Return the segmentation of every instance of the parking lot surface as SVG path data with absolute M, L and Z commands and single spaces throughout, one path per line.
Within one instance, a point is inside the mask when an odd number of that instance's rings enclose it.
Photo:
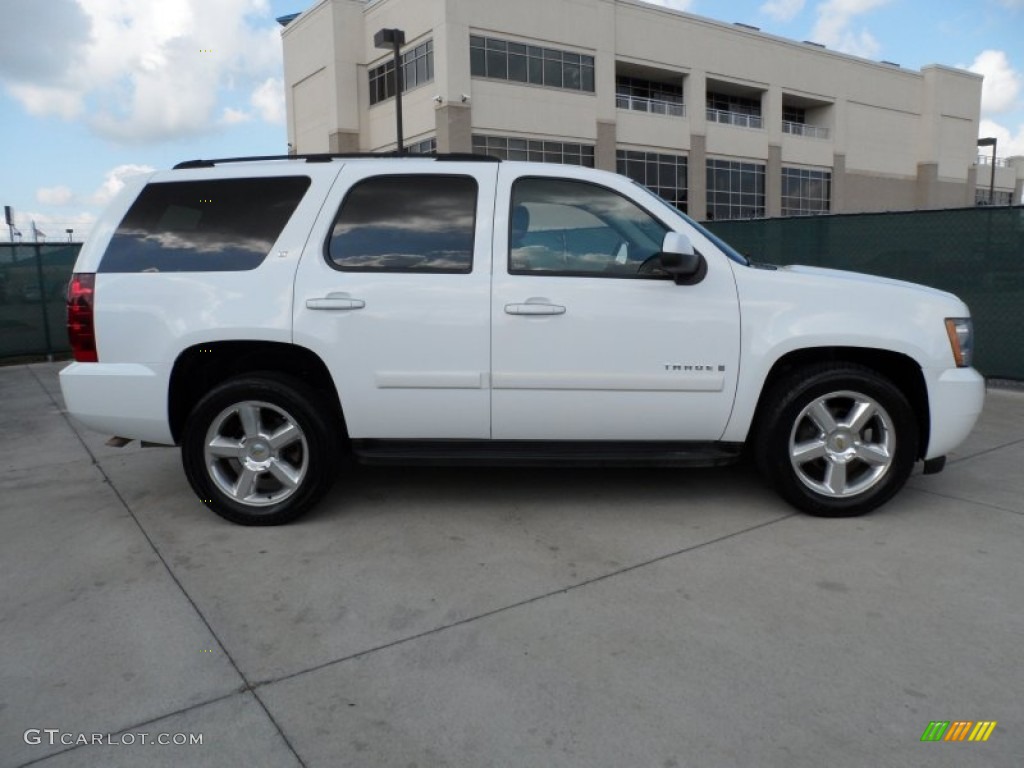
M 725 766 L 1020 766 L 1024 750 L 1024 393 L 990 390 L 981 424 L 940 476 L 915 476 L 896 500 L 866 518 L 824 521 L 794 513 L 744 467 L 710 470 L 372 469 L 345 476 L 317 509 L 291 526 L 263 530 L 233 526 L 212 514 L 191 494 L 175 449 L 104 446 L 107 437 L 81 428 L 63 414 L 55 363 L 0 368 L 0 428 L 7 437 L 0 465 L 0 766 L 417 766 L 721 767 Z M 932 721 L 998 721 L 988 742 L 923 742 L 921 736 Z M 149 743 L 198 736 L 202 744 Z

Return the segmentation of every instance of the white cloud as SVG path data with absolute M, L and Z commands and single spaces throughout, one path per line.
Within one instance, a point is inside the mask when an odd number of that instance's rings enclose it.
M 38 202 L 45 205 L 62 206 L 69 204 L 72 200 L 74 196 L 72 191 L 69 187 L 62 185 L 51 187 L 41 188 L 36 191 L 36 198 Z
M 805 5 L 805 0 L 770 0 L 759 7 L 760 12 L 777 20 L 783 22 L 791 21 L 794 18 L 802 11 Z
M 1001 4 L 1007 8 L 1013 10 L 1024 9 L 1024 0 L 1000 0 Z
M 114 167 L 106 173 L 104 180 L 100 186 L 89 198 L 90 204 L 97 206 L 105 206 L 123 189 L 126 180 L 133 176 L 154 171 L 155 169 L 147 165 L 125 164 Z
M 879 54 L 881 47 L 876 38 L 865 28 L 855 30 L 851 28 L 857 18 L 887 4 L 891 0 L 827 0 L 818 5 L 817 10 L 818 19 L 812 32 L 811 39 L 838 51 L 868 58 L 874 58 Z
M 250 121 L 252 120 L 252 115 L 245 111 L 232 108 L 225 108 L 221 114 L 220 122 L 225 125 L 234 125 Z
M 645 0 L 648 4 L 657 5 L 673 10 L 682 11 L 686 11 L 690 10 L 693 4 L 693 0 Z
M 276 78 L 268 78 L 253 91 L 250 102 L 265 122 L 276 124 L 284 124 L 286 108 L 283 80 Z
M 1019 125 L 1015 135 L 1009 129 L 1004 126 L 989 119 L 981 119 L 979 126 L 979 137 L 995 137 L 997 141 L 997 157 L 1024 156 L 1024 123 Z M 979 152 L 983 153 L 992 151 L 982 147 Z
M 1018 106 L 1017 101 L 1024 79 L 1021 74 L 1014 70 L 1005 52 L 1000 50 L 985 50 L 977 56 L 968 69 L 984 76 L 982 91 L 982 111 L 987 114 L 1003 112 Z
M 224 124 L 218 118 L 221 97 L 232 91 L 247 94 L 281 71 L 281 40 L 266 0 L 162 0 L 156 3 L 133 0 L 51 0 L 47 3 L 9 0 L 24 5 L 29 18 L 45 23 L 53 16 L 34 9 L 55 2 L 76 13 L 82 32 L 70 45 L 38 45 L 39 39 L 56 39 L 50 34 L 33 35 L 34 44 L 0 55 L 0 79 L 10 94 L 34 115 L 54 115 L 70 120 L 86 115 L 90 125 L 98 134 L 123 142 L 149 142 L 214 132 Z M 50 52 L 45 57 L 38 54 L 40 47 Z

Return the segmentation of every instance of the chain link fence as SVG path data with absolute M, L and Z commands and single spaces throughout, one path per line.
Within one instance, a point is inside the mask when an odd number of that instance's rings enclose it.
M 896 213 L 840 215 L 735 221 L 708 222 L 710 229 L 754 260 L 783 265 L 796 263 L 857 271 L 920 283 L 953 292 L 969 303 L 974 319 L 977 342 L 975 365 L 986 377 L 1024 379 L 1024 206 Z M 0 358 L 67 352 L 64 294 L 80 244 L 0 244 Z
M 65 322 L 65 296 L 68 282 L 81 244 L 8 244 L 0 244 L 0 359 L 28 355 L 46 355 L 70 351 Z
M 737 221 L 707 221 L 708 228 L 755 261 L 781 265 L 800 264 L 856 271 L 919 283 L 955 293 L 970 306 L 976 333 L 975 367 L 988 378 L 1024 379 L 1024 206 L 988 207 L 897 213 L 837 215 Z

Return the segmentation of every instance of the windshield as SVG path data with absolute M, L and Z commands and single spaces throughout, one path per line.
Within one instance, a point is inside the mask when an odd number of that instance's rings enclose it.
M 750 266 L 750 261 L 744 256 L 720 238 L 643 185 L 634 181 L 633 183 L 654 199 L 665 209 L 675 216 L 681 218 L 712 242 L 732 260 L 744 266 Z

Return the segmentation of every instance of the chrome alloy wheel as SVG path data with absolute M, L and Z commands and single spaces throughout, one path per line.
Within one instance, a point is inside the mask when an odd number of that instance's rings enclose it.
M 797 477 L 807 487 L 819 494 L 833 498 L 851 497 L 868 490 L 880 482 L 892 466 L 895 453 L 895 427 L 892 418 L 878 402 L 862 394 L 850 391 L 837 391 L 817 398 L 805 407 L 796 418 L 789 440 L 790 461 Z
M 222 492 L 235 501 L 248 506 L 259 507 L 274 505 L 293 495 L 301 485 L 309 465 L 309 453 L 306 438 L 295 419 L 279 407 L 262 401 L 244 401 L 225 408 L 211 423 L 204 441 L 204 463 L 211 479 Z

